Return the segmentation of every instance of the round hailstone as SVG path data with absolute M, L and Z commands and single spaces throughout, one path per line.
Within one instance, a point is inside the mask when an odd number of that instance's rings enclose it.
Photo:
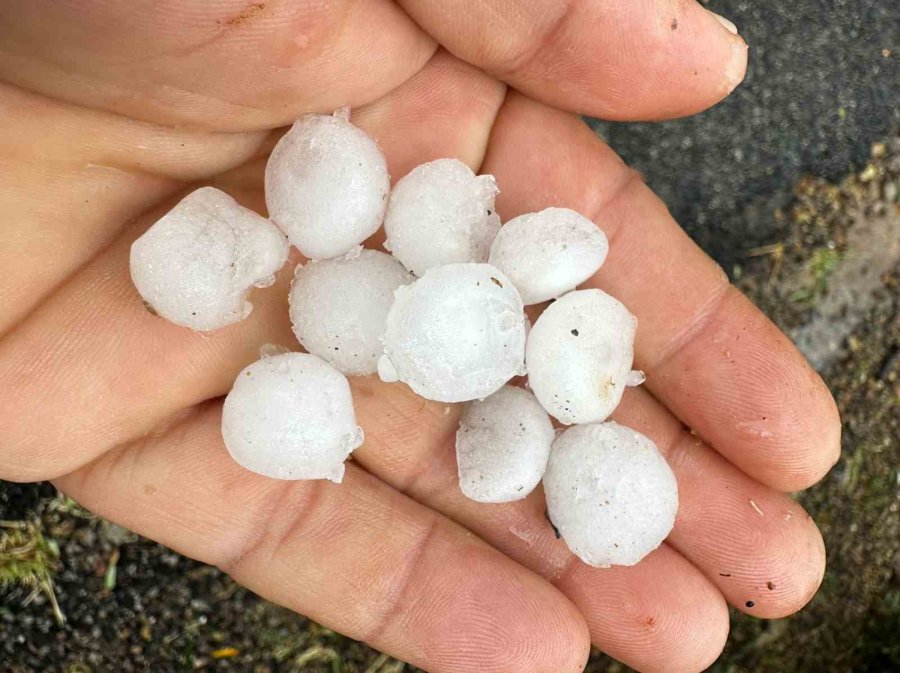
M 555 440 L 543 480 L 549 518 L 572 552 L 587 564 L 594 566 L 633 565 L 659 546 L 672 529 L 678 506 L 677 483 L 671 470 L 651 439 L 629 428 L 608 422 L 570 427 Z
M 316 356 L 299 353 L 288 353 L 258 360 L 247 367 L 239 374 L 224 403 L 222 422 L 222 432 L 225 445 L 235 461 L 248 470 L 276 479 L 327 479 L 337 483 L 342 482 L 345 458 L 364 441 L 362 429 L 357 426 L 349 384 L 345 376 Z
M 150 310 L 174 323 L 200 331 L 214 330 L 246 318 L 253 307 L 247 298 L 251 287 L 267 287 L 275 281 L 274 274 L 285 264 L 289 248 L 284 236 L 273 224 L 253 211 L 241 206 L 228 195 L 212 187 L 203 187 L 189 194 L 131 245 L 130 268 L 133 283 Z
M 496 391 L 513 376 L 524 373 L 525 318 L 519 294 L 507 277 L 489 264 L 449 264 L 431 269 L 420 279 L 397 290 L 395 301 L 388 314 L 384 342 L 385 352 L 378 364 L 378 373 L 384 381 L 403 381 L 422 397 L 443 402 L 458 402 L 484 398 Z
M 394 300 L 394 291 L 401 286 L 410 283 L 414 278 L 398 261 L 384 253 L 372 250 L 357 250 L 344 257 L 320 261 L 297 267 L 290 295 L 290 314 L 295 335 L 307 351 L 322 358 L 347 375 L 366 375 L 375 373 L 379 357 L 383 352 L 382 338 L 388 312 Z
M 494 209 L 494 200 L 499 190 L 493 177 L 489 175 L 476 176 L 468 166 L 459 160 L 447 158 L 420 165 L 400 180 L 392 190 L 384 223 L 386 236 L 385 247 L 417 276 L 421 276 L 430 268 L 451 263 L 487 262 L 491 244 L 500 227 L 500 220 Z
M 524 498 L 535 488 L 544 473 L 555 433 L 551 420 L 531 393 L 521 388 L 507 385 L 484 400 L 468 403 L 456 435 L 456 450 L 461 491 L 472 500 L 488 503 L 510 502 Z
M 599 422 L 605 420 L 619 404 L 625 387 L 639 384 L 643 379 L 642 374 L 631 371 L 636 319 L 620 302 L 598 289 L 572 291 L 551 304 L 539 317 L 529 333 L 526 351 L 526 361 L 529 377 L 529 385 L 545 410 L 564 424 Z
M 361 243 L 380 227 L 385 211 L 390 184 L 385 158 L 374 140 L 342 116 L 310 114 L 298 120 L 276 145 L 266 166 L 265 179 L 266 202 L 271 219 L 285 231 L 291 243 L 309 259 L 322 259 L 342 255 Z
M 562 208 L 549 208 L 540 212 L 522 215 L 509 221 L 501 228 L 492 245 L 489 261 L 507 274 L 519 291 L 526 306 L 555 298 L 573 289 L 596 273 L 605 260 L 609 247 L 607 237 L 594 223 L 573 210 Z

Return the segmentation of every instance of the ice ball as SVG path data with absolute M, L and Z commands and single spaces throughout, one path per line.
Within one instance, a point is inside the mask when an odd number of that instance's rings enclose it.
M 322 259 L 342 255 L 361 243 L 379 228 L 384 217 L 390 185 L 390 181 L 385 158 L 374 140 L 342 116 L 311 114 L 299 119 L 276 145 L 266 166 L 265 179 L 266 204 L 271 218 L 287 235 L 291 243 L 309 259 Z
M 659 546 L 672 529 L 678 506 L 677 484 L 671 469 L 650 439 L 636 431 L 612 422 L 573 426 L 560 435 L 554 443 L 543 480 L 549 518 L 572 552 L 591 566 L 634 565 Z
M 596 273 L 606 258 L 609 247 L 607 237 L 592 221 L 572 210 L 564 208 L 549 208 L 539 212 L 527 214 L 509 220 L 500 230 L 491 247 L 489 262 L 507 274 L 519 291 L 526 306 L 555 298 L 573 289 Z
M 374 373 L 383 350 L 382 340 L 388 312 L 393 302 L 395 289 L 412 281 L 413 277 L 397 260 L 382 252 L 358 249 L 342 257 L 310 263 L 297 267 L 290 295 L 290 314 L 295 335 L 307 351 L 320 357 L 347 375 L 366 375 Z
M 490 246 L 500 227 L 500 220 L 494 209 L 494 200 L 499 190 L 493 177 L 489 175 L 476 176 L 468 166 L 457 159 L 445 158 L 418 166 L 396 183 L 391 193 L 385 218 L 386 248 L 417 276 L 421 276 L 430 268 L 451 263 L 487 262 Z
M 524 373 L 525 319 L 521 299 L 509 279 L 494 267 L 486 264 L 462 263 L 432 268 L 420 279 L 397 290 L 395 300 L 388 314 L 384 341 L 385 353 L 379 361 L 378 373 L 384 381 L 403 381 L 422 397 L 443 402 L 457 402 L 483 398 L 496 391 L 513 376 Z
M 600 422 L 606 419 L 619 404 L 626 386 L 639 383 L 641 379 L 632 375 L 633 345 L 637 321 L 624 305 L 599 289 L 572 291 L 548 306 L 530 330 L 526 351 L 526 360 L 530 387 L 546 411 L 565 424 Z
M 327 479 L 340 484 L 344 474 L 344 462 L 348 455 L 363 442 L 363 431 L 357 424 L 349 385 L 345 376 L 317 356 L 300 353 L 288 353 L 258 360 L 241 371 L 224 403 L 222 419 L 222 433 L 225 445 L 234 460 L 247 469 L 268 477 L 290 480 L 309 479 Z
M 171 322 L 200 331 L 214 330 L 246 318 L 253 307 L 247 298 L 251 287 L 265 287 L 274 282 L 274 275 L 286 262 L 289 246 L 281 232 L 270 222 L 253 211 L 241 206 L 230 196 L 212 187 L 203 187 L 189 194 L 131 245 L 130 270 L 133 283 L 150 309 Z
M 524 498 L 533 490 L 543 476 L 555 434 L 551 420 L 531 392 L 518 387 L 507 385 L 483 400 L 470 402 L 463 413 L 456 436 L 456 449 L 460 486 L 463 493 L 472 500 L 488 503 L 510 502 Z

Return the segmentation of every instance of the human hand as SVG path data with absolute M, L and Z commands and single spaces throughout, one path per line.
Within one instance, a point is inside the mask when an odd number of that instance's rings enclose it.
M 817 528 L 785 491 L 804 488 L 821 478 L 838 456 L 839 421 L 828 391 L 783 335 L 727 283 L 724 274 L 684 235 L 658 199 L 574 116 L 553 107 L 621 119 L 661 118 L 696 112 L 724 97 L 743 76 L 746 47 L 695 2 L 618 3 L 608 0 L 567 3 L 406 0 L 403 5 L 420 27 L 391 2 L 199 2 L 81 3 L 6 2 L 0 10 L 0 103 L 4 110 L 0 242 L 0 477 L 19 481 L 49 479 L 88 508 L 192 557 L 221 567 L 257 593 L 433 672 L 580 671 L 591 643 L 640 670 L 702 670 L 718 655 L 728 632 L 727 602 L 761 618 L 788 615 L 806 603 L 821 581 L 825 553 Z M 264 342 L 295 346 L 286 307 L 289 265 L 273 288 L 254 293 L 255 311 L 247 320 L 207 336 L 148 315 L 128 278 L 129 243 L 195 183 L 215 184 L 248 205 L 262 208 L 262 169 L 279 127 L 308 111 L 329 111 L 349 102 L 354 120 L 380 141 L 396 178 L 423 161 L 453 155 L 498 178 L 502 219 L 556 204 L 591 215 L 611 238 L 610 258 L 591 283 L 620 298 L 639 319 L 635 364 L 648 374 L 644 389 L 629 390 L 614 418 L 654 438 L 680 481 L 680 511 L 669 541 L 634 568 L 595 569 L 576 561 L 546 523 L 541 492 L 515 504 L 484 506 L 465 499 L 458 490 L 452 445 L 459 412 L 371 378 L 353 380 L 357 414 L 367 438 L 347 467 L 344 484 L 275 481 L 244 471 L 229 459 L 219 432 L 221 397 Z

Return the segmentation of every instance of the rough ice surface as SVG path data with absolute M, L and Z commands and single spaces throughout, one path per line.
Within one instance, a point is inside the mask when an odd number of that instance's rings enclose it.
M 339 483 L 343 479 L 345 458 L 364 441 L 362 430 L 357 424 L 349 385 L 345 376 L 316 356 L 302 353 L 287 353 L 258 360 L 241 371 L 224 403 L 222 422 L 223 439 L 230 454 L 244 468 L 268 477 L 291 480 L 306 479 L 326 479 Z
M 609 247 L 607 237 L 593 222 L 573 210 L 562 208 L 549 208 L 539 212 L 522 215 L 506 222 L 496 237 L 490 251 L 489 262 L 503 271 L 513 282 L 526 305 L 536 304 L 559 296 L 573 289 L 596 273 L 605 260 Z
M 265 287 L 274 282 L 274 275 L 286 262 L 289 246 L 281 232 L 270 222 L 253 211 L 241 206 L 230 196 L 212 187 L 203 187 L 189 194 L 131 245 L 130 272 L 135 286 L 150 309 L 171 322 L 200 331 L 214 330 L 246 318 L 253 308 L 247 297 L 252 286 Z
M 636 319 L 619 301 L 597 289 L 571 291 L 547 307 L 530 330 L 526 351 L 526 360 L 530 387 L 544 408 L 562 423 L 569 424 L 599 422 L 605 420 L 619 404 L 626 386 L 641 382 L 631 375 Z
M 672 529 L 678 506 L 677 484 L 671 469 L 650 439 L 638 432 L 612 422 L 575 426 L 568 429 L 555 440 L 543 481 L 549 518 L 572 552 L 591 566 L 634 565 L 659 546 Z
M 533 490 L 543 476 L 555 434 L 550 418 L 530 392 L 518 387 L 507 385 L 483 400 L 470 402 L 463 413 L 456 436 L 456 449 L 460 486 L 463 493 L 472 500 L 488 503 L 510 502 L 524 498 Z
M 447 158 L 420 165 L 398 181 L 392 190 L 384 223 L 386 236 L 385 247 L 417 276 L 421 276 L 430 268 L 450 263 L 487 262 L 491 244 L 500 227 L 500 220 L 494 209 L 494 200 L 499 190 L 493 177 L 489 175 L 476 176 L 468 166 L 459 160 Z
M 266 203 L 272 220 L 286 233 L 291 243 L 308 258 L 319 259 L 335 257 L 346 253 L 372 235 L 381 225 L 387 204 L 390 182 L 385 158 L 374 140 L 342 116 L 310 114 L 298 120 L 276 145 L 267 164 L 265 176 Z
M 395 289 L 414 281 L 413 277 L 395 258 L 378 251 L 357 249 L 342 257 L 310 263 L 297 267 L 290 295 L 290 314 L 295 335 L 307 351 L 322 358 L 347 375 L 366 375 L 375 373 L 379 358 L 383 352 L 382 339 L 388 312 L 393 302 Z
M 463 263 L 434 267 L 418 280 L 397 290 L 395 302 L 389 311 L 384 339 L 385 353 L 379 362 L 378 371 L 384 381 L 402 380 L 423 398 L 444 402 L 458 402 L 484 398 L 496 391 L 513 376 L 524 374 L 525 319 L 521 299 L 509 279 L 494 267 L 486 264 Z

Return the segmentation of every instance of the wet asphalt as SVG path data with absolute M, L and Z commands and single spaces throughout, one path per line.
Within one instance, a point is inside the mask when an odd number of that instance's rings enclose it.
M 900 125 L 900 0 L 798 0 L 786 3 L 773 0 L 712 0 L 702 3 L 735 22 L 751 49 L 746 80 L 726 101 L 693 118 L 653 124 L 591 122 L 595 129 L 632 165 L 643 173 L 648 184 L 661 196 L 682 226 L 728 270 L 743 258 L 749 248 L 773 242 L 779 234 L 773 211 L 789 201 L 795 181 L 806 173 L 836 181 L 867 162 L 871 145 Z

